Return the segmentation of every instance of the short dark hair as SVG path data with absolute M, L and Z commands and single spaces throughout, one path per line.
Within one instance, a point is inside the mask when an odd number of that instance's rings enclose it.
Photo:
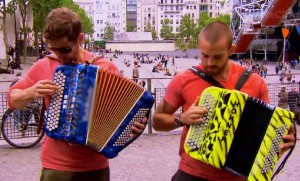
M 229 49 L 232 45 L 233 41 L 233 35 L 231 30 L 229 26 L 226 24 L 220 21 L 216 21 L 209 24 L 203 28 L 198 37 L 198 39 L 199 43 L 203 35 L 207 41 L 211 43 L 215 43 L 216 42 L 222 37 L 226 37 L 228 42 L 228 45 Z
M 82 25 L 80 19 L 80 18 L 76 13 L 72 11 L 67 8 L 63 7 L 64 8 L 58 8 L 51 10 L 51 11 L 47 16 L 45 20 L 45 25 L 43 31 L 43 35 L 47 42 L 48 41 L 57 40 L 62 38 L 65 37 L 70 41 L 76 41 L 78 37 L 82 30 Z

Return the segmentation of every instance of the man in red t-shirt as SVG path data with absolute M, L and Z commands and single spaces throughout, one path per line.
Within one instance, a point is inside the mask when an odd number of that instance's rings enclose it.
M 91 62 L 94 55 L 80 47 L 85 37 L 81 31 L 82 27 L 79 16 L 72 11 L 66 8 L 58 8 L 52 10 L 46 18 L 43 35 L 47 42 L 49 50 L 55 55 L 46 57 L 36 62 L 30 69 L 23 79 L 19 80 L 16 84 L 11 87 L 8 94 L 8 103 L 11 108 L 22 108 L 35 99 L 45 98 L 47 108 L 50 100 L 50 95 L 54 94 L 59 88 L 52 80 L 56 67 L 61 64 L 84 63 L 87 61 L 102 68 L 117 72 L 119 71 L 114 64 L 104 58 L 94 59 L 96 62 Z M 41 155 L 42 169 L 40 181 L 59 181 L 72 180 L 85 181 L 94 180 L 109 181 L 109 168 L 108 159 L 103 155 L 86 146 L 74 144 L 70 144 L 66 141 L 53 139 L 46 135 L 42 145 Z M 131 130 L 135 133 L 131 136 L 135 136 L 145 128 L 146 117 L 139 122 L 135 122 Z
M 221 181 L 228 180 L 233 181 L 244 180 L 243 178 L 234 175 L 224 170 L 220 170 L 193 158 L 186 154 L 183 147 L 184 142 L 190 125 L 196 124 L 202 121 L 203 114 L 208 111 L 204 108 L 196 106 L 200 96 L 205 88 L 212 86 L 189 70 L 179 73 L 172 79 L 167 88 L 163 99 L 159 104 L 153 116 L 153 126 L 156 131 L 169 131 L 184 125 L 183 131 L 180 144 L 179 154 L 181 158 L 178 170 L 172 178 L 172 181 L 189 181 L 210 180 Z M 245 69 L 239 65 L 229 60 L 229 56 L 233 53 L 234 47 L 232 44 L 232 33 L 229 27 L 225 24 L 221 22 L 213 22 L 205 27 L 199 35 L 198 40 L 199 40 L 198 47 L 200 51 L 200 57 L 202 64 L 197 67 L 204 71 L 207 75 L 212 77 L 228 89 L 234 89 L 239 78 L 243 73 Z M 253 73 L 240 90 L 252 96 L 260 99 L 266 102 L 269 102 L 267 87 L 263 79 L 257 74 Z M 282 151 L 285 151 L 293 146 L 295 138 L 293 134 L 293 129 L 291 129 L 290 134 L 283 137 L 287 143 L 282 145 Z M 174 115 L 175 111 L 182 106 L 184 112 L 180 115 Z

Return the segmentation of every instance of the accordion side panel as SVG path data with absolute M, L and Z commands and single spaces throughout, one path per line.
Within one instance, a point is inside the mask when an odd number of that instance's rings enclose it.
M 283 136 L 287 134 L 289 129 L 292 125 L 291 119 L 292 121 L 294 118 L 294 113 L 290 112 L 279 107 L 276 107 L 267 130 L 260 147 L 249 175 L 248 180 L 252 181 L 257 180 L 271 180 L 272 175 L 279 159 L 279 147 L 283 142 Z

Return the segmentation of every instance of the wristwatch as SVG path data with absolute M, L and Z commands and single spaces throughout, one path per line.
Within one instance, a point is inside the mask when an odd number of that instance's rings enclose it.
M 174 125 L 177 127 L 182 127 L 184 125 L 181 120 L 180 117 L 180 115 L 177 115 L 174 119 Z

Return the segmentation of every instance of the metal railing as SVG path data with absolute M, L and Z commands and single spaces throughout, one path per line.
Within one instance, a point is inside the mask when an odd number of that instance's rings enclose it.
M 160 79 L 152 78 L 141 78 L 146 81 L 145 87 L 148 90 L 153 90 L 151 91 L 155 99 L 155 102 L 150 114 L 150 117 L 148 123 L 148 134 L 152 134 L 152 114 L 159 103 L 162 100 L 166 90 L 166 87 L 158 88 L 154 88 L 152 89 L 152 81 L 156 81 Z M 293 86 L 297 89 L 298 93 L 300 89 L 300 84 L 298 83 L 269 83 L 267 84 L 266 84 L 268 89 L 270 101 L 270 104 L 273 105 L 277 106 L 279 98 L 278 99 L 278 94 L 280 91 L 282 87 L 286 87 L 286 91 L 289 92 Z M 7 92 L 0 92 L 0 115 L 1 119 L 4 113 L 8 108 L 7 103 Z M 176 113 L 180 113 L 182 112 L 182 108 L 179 108 Z

